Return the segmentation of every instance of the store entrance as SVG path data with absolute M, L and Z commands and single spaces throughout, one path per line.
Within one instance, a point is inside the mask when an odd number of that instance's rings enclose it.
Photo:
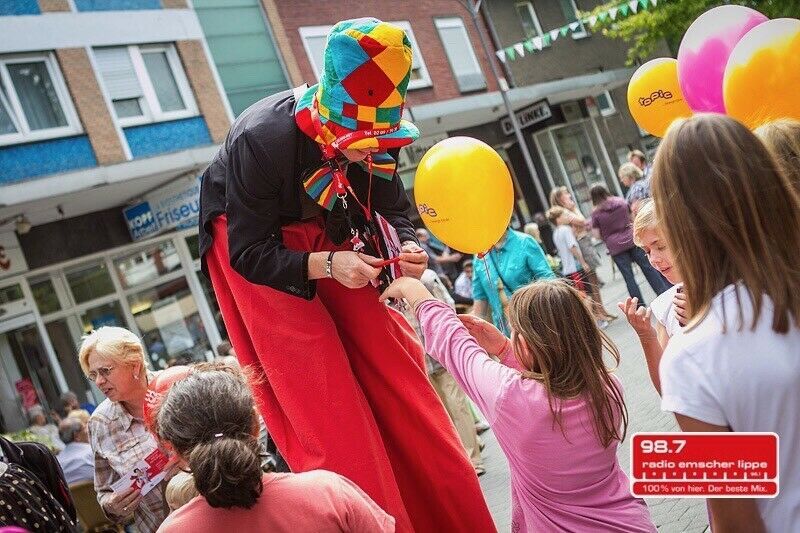
M 22 429 L 28 426 L 26 409 L 38 403 L 48 411 L 58 406 L 59 390 L 42 339 L 36 326 L 33 313 L 0 322 L 0 379 L 0 432 L 10 432 Z

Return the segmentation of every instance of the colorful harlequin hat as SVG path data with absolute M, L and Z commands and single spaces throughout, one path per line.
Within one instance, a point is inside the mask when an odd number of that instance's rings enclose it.
M 338 22 L 328 35 L 324 56 L 324 71 L 318 84 L 309 88 L 296 104 L 296 122 L 303 132 L 322 145 L 339 149 L 359 149 L 376 148 L 383 150 L 408 145 L 419 137 L 419 131 L 413 124 L 401 118 L 412 67 L 412 51 L 410 41 L 402 29 L 373 18 L 363 18 Z

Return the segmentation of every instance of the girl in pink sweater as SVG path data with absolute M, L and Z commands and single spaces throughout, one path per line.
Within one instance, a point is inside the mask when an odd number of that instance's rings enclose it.
M 419 281 L 405 276 L 395 281 L 380 298 L 405 298 L 414 308 L 424 333 L 426 352 L 439 361 L 485 414 L 509 462 L 512 476 L 512 532 L 573 531 L 654 532 L 655 528 L 644 500 L 631 497 L 628 479 L 617 461 L 617 448 L 627 430 L 627 415 L 621 385 L 605 366 L 603 359 L 604 347 L 619 362 L 619 354 L 611 340 L 600 331 L 578 292 L 563 281 L 538 281 L 515 292 L 509 306 L 509 321 L 512 331 L 511 340 L 503 336 L 494 326 L 473 316 L 458 317 L 450 307 L 435 300 Z M 488 354 L 498 355 L 500 362 L 493 360 Z

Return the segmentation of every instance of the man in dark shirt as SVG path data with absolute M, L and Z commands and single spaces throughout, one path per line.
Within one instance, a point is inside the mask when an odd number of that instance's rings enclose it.
M 494 527 L 473 470 L 439 400 L 425 377 L 423 353 L 410 326 L 399 313 L 378 301 L 378 288 L 400 274 L 419 278 L 427 266 L 427 254 L 420 248 L 407 214 L 411 206 L 395 170 L 398 149 L 419 137 L 416 127 L 401 118 L 411 68 L 412 50 L 403 30 L 375 19 L 359 19 L 337 23 L 328 38 L 320 84 L 277 94 L 257 102 L 236 119 L 224 144 L 203 176 L 201 191 L 200 248 L 204 272 L 210 275 L 231 341 L 241 364 L 250 368 L 258 379 L 252 386 L 261 412 L 280 452 L 294 472 L 329 469 L 354 481 L 396 520 L 397 531 L 493 531 Z M 387 266 L 383 261 L 394 257 L 399 261 Z

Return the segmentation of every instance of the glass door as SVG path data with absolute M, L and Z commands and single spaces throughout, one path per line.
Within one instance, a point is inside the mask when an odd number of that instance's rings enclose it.
M 5 432 L 17 431 L 27 426 L 26 409 L 36 404 L 40 404 L 48 411 L 58 406 L 59 390 L 47 354 L 32 314 L 28 314 L 0 323 L 0 399 L 0 431 Z
M 76 393 L 81 404 L 87 401 L 95 404 L 104 397 L 97 389 L 92 387 L 82 371 L 78 358 L 78 344 L 75 340 L 75 331 L 81 332 L 77 320 L 73 315 L 45 323 L 45 327 L 67 383 L 68 389 Z
M 575 123 L 553 130 L 553 135 L 560 154 L 563 165 L 575 196 L 575 200 L 585 215 L 590 214 L 592 206 L 589 191 L 591 186 L 596 183 L 606 184 L 599 158 L 592 146 L 584 123 Z

